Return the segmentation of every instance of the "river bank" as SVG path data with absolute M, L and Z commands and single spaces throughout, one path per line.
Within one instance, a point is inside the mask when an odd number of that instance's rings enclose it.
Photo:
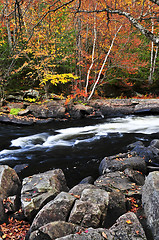
M 159 99 L 104 99 L 102 100 L 92 100 L 86 104 L 78 103 L 70 103 L 66 105 L 64 100 L 50 100 L 39 104 L 24 102 L 6 102 L 6 104 L 0 108 L 0 122 L 6 123 L 10 123 L 26 125 L 31 125 L 36 123 L 39 124 L 46 123 L 54 121 L 63 121 L 76 119 L 87 118 L 99 118 L 116 117 L 120 117 L 126 115 L 130 115 L 135 114 L 133 115 L 146 114 L 159 114 Z M 19 109 L 18 115 L 11 114 L 10 115 L 11 109 Z

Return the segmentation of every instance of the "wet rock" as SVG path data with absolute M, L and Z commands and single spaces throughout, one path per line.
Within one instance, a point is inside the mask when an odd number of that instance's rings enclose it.
M 94 185 L 103 189 L 104 189 L 109 192 L 120 192 L 126 195 L 141 194 L 141 187 L 140 187 L 130 180 L 131 179 L 122 172 L 118 171 L 115 172 L 113 172 L 105 174 L 99 177 L 94 183 Z
M 31 226 L 31 231 L 34 231 L 50 222 L 57 221 L 67 221 L 70 212 L 76 199 L 75 197 L 68 193 L 62 192 L 61 193 L 57 195 L 57 197 L 53 200 L 47 203 L 38 213 L 34 219 L 33 222 Z
M 101 162 L 99 167 L 99 171 L 100 175 L 105 174 L 103 173 L 118 171 L 123 171 L 127 168 L 129 168 L 140 171 L 143 173 L 146 173 L 146 164 L 143 158 L 137 155 L 136 154 L 135 152 L 129 153 L 130 152 L 126 153 L 120 153 L 116 155 L 108 157 L 105 157 Z
M 68 189 L 66 183 L 65 177 L 62 170 L 60 169 L 55 169 L 57 170 L 52 170 L 41 174 L 37 174 L 30 177 L 25 178 L 23 181 L 22 185 L 21 196 L 22 208 L 26 217 L 31 221 L 36 214 L 39 209 L 43 207 L 46 203 L 53 199 L 62 191 L 68 191 Z
M 82 226 L 85 227 L 90 227 L 90 226 L 94 227 L 98 227 L 101 225 L 103 225 L 106 217 L 108 204 L 109 200 L 109 195 L 106 191 L 99 189 L 84 189 L 81 196 L 80 200 L 76 200 L 76 201 L 72 210 L 68 221 Z
M 151 229 L 154 236 L 154 239 L 159 239 L 159 207 L 158 209 L 159 203 L 159 172 L 157 171 L 155 172 L 151 172 L 146 178 L 145 183 L 142 190 L 142 202 L 145 214 L 147 218 L 147 222 Z
M 78 232 L 80 228 L 76 225 L 71 223 L 69 223 L 62 221 L 54 221 L 56 222 L 51 222 L 41 227 L 37 230 L 31 233 L 30 237 L 26 239 L 33 240 L 50 240 L 55 239 L 68 235 L 72 233 L 74 233 Z
M 21 183 L 18 176 L 15 171 L 15 170 L 6 165 L 0 165 L 0 197 L 3 199 L 9 196 L 16 195 L 20 193 Z

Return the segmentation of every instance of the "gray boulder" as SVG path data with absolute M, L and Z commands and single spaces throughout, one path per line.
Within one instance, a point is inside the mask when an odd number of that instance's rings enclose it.
M 132 212 L 128 212 L 117 219 L 116 223 L 109 229 L 111 233 L 114 237 L 113 239 L 116 240 L 145 240 L 147 239 L 144 231 L 136 215 Z
M 3 199 L 9 197 L 7 196 L 11 196 L 16 195 L 20 193 L 21 183 L 18 176 L 14 170 L 8 166 L 6 165 L 0 165 L 0 197 Z
M 79 234 L 73 234 L 63 237 L 55 239 L 57 240 L 106 240 L 104 239 L 113 240 L 145 240 L 147 239 L 143 229 L 139 221 L 134 213 L 130 212 L 121 216 L 116 222 L 109 230 L 107 229 L 98 228 L 98 229 L 89 228 Z
M 117 171 L 115 172 L 111 172 L 103 175 L 98 178 L 94 183 L 94 185 L 103 189 L 104 189 L 109 192 L 120 192 L 126 195 L 128 195 L 141 194 L 141 187 L 140 187 L 130 180 L 130 178 L 122 172 Z
M 80 227 L 74 224 L 62 221 L 54 221 L 56 222 L 51 222 L 41 227 L 37 230 L 31 233 L 29 240 L 51 240 L 59 238 L 70 234 L 78 232 L 80 229 Z
M 99 167 L 99 171 L 100 175 L 104 174 L 105 173 L 117 171 L 123 171 L 127 168 L 129 168 L 140 171 L 143 173 L 146 173 L 146 164 L 143 158 L 135 154 L 137 153 L 133 152 L 129 152 L 127 153 L 120 153 L 116 155 L 108 157 L 105 157 L 101 162 Z
M 155 240 L 159 239 L 159 199 L 159 173 L 158 171 L 156 172 L 151 172 L 146 178 L 145 183 L 142 190 L 142 202 L 145 214 L 147 218 L 147 222 L 151 229 Z
M 80 200 L 76 200 L 76 201 L 72 210 L 69 217 L 68 221 L 82 226 L 85 227 L 99 227 L 99 226 L 104 224 L 107 212 L 107 210 L 109 199 L 109 194 L 105 191 L 101 189 L 84 189 L 82 193 Z
M 31 227 L 31 231 L 34 231 L 43 226 L 51 222 L 56 221 L 67 221 L 70 212 L 76 199 L 75 197 L 68 193 L 62 192 L 61 193 L 57 195 L 57 197 L 53 200 L 47 203 L 38 213 L 34 219 L 32 224 Z
M 40 209 L 48 202 L 53 199 L 62 191 L 68 191 L 68 186 L 67 188 L 65 177 L 62 170 L 60 169 L 55 169 L 57 170 L 52 170 L 41 174 L 37 174 L 30 177 L 28 177 L 23 180 L 21 193 L 21 197 L 22 209 L 24 213 L 25 216 L 31 221 L 38 211 Z
M 73 187 L 73 188 L 69 190 L 69 194 L 70 192 L 71 194 L 81 196 L 82 193 L 84 189 L 97 189 L 99 188 L 91 184 L 79 184 Z

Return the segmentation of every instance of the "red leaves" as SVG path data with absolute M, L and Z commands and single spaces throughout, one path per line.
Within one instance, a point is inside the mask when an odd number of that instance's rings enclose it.
M 9 240 L 9 239 L 16 240 L 20 239 L 23 240 L 25 239 L 26 234 L 30 227 L 30 224 L 24 221 L 22 221 L 14 220 L 13 218 L 9 218 L 9 222 L 8 224 L 4 223 L 5 224 L 0 225 L 2 233 L 3 233 L 2 238 L 2 239 Z

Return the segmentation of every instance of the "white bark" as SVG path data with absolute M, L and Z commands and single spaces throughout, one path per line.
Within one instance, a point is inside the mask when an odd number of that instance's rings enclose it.
M 112 41 L 109 49 L 105 57 L 104 61 L 100 70 L 97 78 L 95 82 L 91 92 L 87 100 L 89 101 L 93 94 L 95 90 L 96 86 L 98 83 L 100 79 L 101 75 L 102 72 L 104 67 L 109 55 L 114 44 L 115 38 L 116 40 L 117 35 L 120 30 L 122 26 L 122 24 L 117 31 Z
M 94 15 L 94 39 L 93 43 L 92 56 L 92 61 L 87 73 L 87 77 L 85 90 L 86 96 L 88 92 L 88 88 L 90 73 L 94 63 L 94 59 L 96 44 L 97 35 L 96 22 L 96 15 Z

